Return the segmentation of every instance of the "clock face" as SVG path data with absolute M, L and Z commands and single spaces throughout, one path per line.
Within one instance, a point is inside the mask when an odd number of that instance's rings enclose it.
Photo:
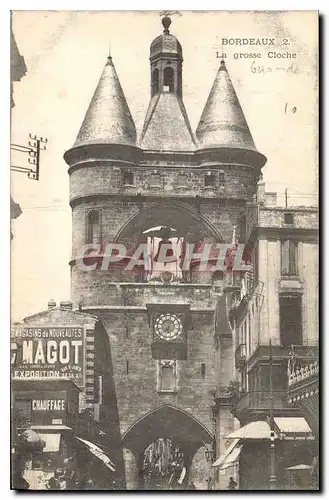
M 173 314 L 169 313 L 166 313 L 161 315 L 156 319 L 155 324 L 155 330 L 160 337 L 165 340 L 174 340 L 181 334 L 182 330 L 182 322 L 180 318 Z

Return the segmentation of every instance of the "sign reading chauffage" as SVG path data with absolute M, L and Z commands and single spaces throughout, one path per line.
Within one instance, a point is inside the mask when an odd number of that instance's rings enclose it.
M 68 327 L 25 327 L 17 326 L 12 331 L 12 338 L 11 371 L 13 379 L 47 378 L 70 379 L 80 387 L 84 385 L 84 329 L 80 326 L 76 327 L 72 326 Z

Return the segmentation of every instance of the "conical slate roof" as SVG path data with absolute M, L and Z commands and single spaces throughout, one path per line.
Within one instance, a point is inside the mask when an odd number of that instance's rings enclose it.
M 201 148 L 212 148 L 219 147 L 240 148 L 250 150 L 257 151 L 252 137 L 237 96 L 230 78 L 224 61 L 221 61 L 220 67 L 218 71 L 196 131 L 196 135 Z
M 156 95 L 151 99 L 145 120 L 140 142 L 140 147 L 144 149 L 162 151 L 190 151 L 195 149 L 195 144 L 192 132 L 184 105 L 180 97 L 173 93 L 162 93 Z
M 109 56 L 101 77 L 98 84 L 88 109 L 81 127 L 75 142 L 74 147 L 89 144 L 116 144 L 135 145 L 136 139 L 136 128 L 111 57 Z

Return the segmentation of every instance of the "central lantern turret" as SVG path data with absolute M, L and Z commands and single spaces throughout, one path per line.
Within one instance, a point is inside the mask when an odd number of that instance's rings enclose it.
M 151 98 L 145 120 L 140 143 L 142 149 L 170 151 L 193 151 L 195 147 L 195 141 L 182 98 L 182 66 L 183 60 L 181 44 L 174 35 L 168 31 L 172 21 L 167 16 L 162 19 L 164 30 L 162 34 L 153 40 L 150 47 L 151 91 Z
M 151 95 L 167 92 L 171 93 L 175 93 L 182 97 L 182 64 L 183 60 L 182 53 L 182 48 L 180 43 L 174 35 L 169 32 L 171 21 L 169 17 L 165 17 L 161 20 L 164 27 L 164 32 L 151 43 L 150 50 L 151 76 Z

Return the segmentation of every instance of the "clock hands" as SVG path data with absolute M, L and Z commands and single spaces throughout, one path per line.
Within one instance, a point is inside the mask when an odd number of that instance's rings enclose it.
M 164 333 L 169 333 L 171 332 L 171 328 L 172 326 L 170 322 L 165 323 L 163 325 L 163 329 Z

